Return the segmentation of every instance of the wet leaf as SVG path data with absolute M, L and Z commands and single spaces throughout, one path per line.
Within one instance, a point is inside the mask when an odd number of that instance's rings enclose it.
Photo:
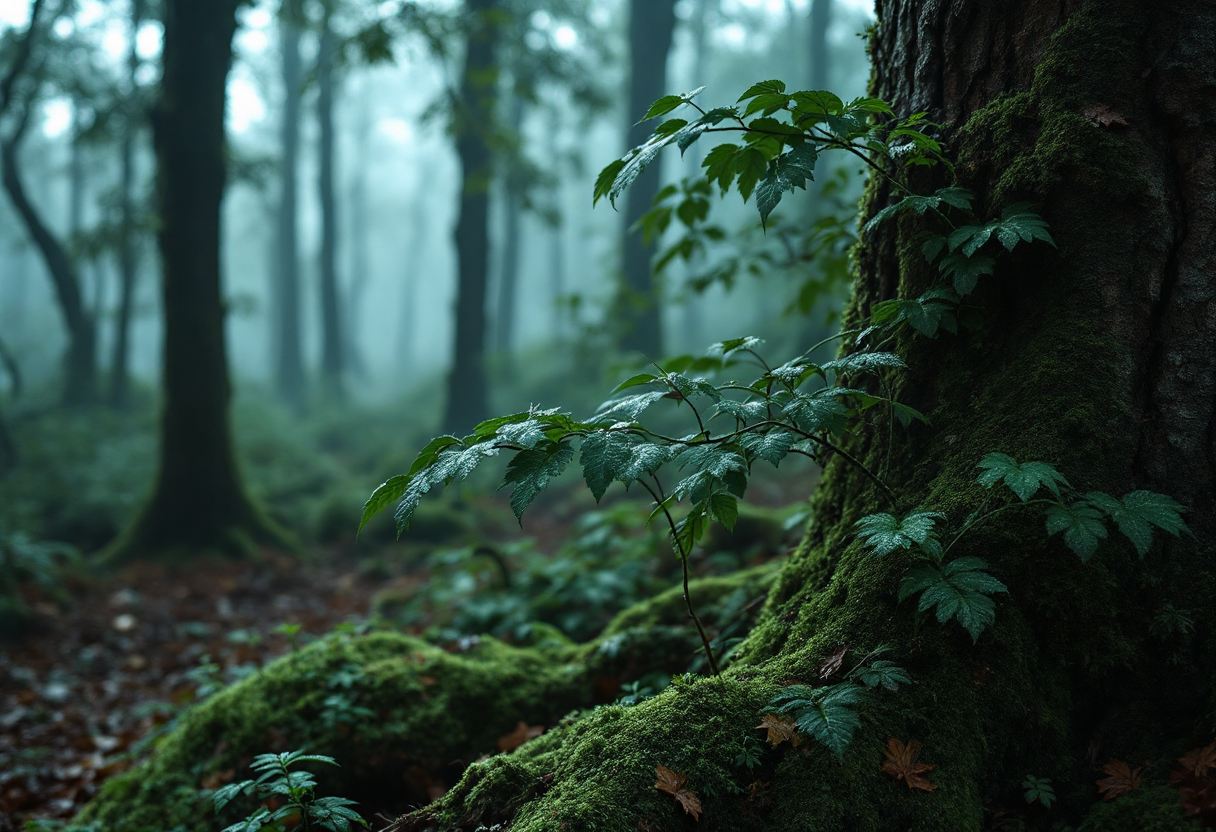
M 655 786 L 659 790 L 672 795 L 677 800 L 687 813 L 693 816 L 694 820 L 699 820 L 699 815 L 702 810 L 699 798 L 685 786 L 686 775 L 675 772 L 660 764 L 656 766 L 657 780 Z
M 803 737 L 797 730 L 796 724 L 790 719 L 773 714 L 767 714 L 762 717 L 761 723 L 754 727 L 767 731 L 767 740 L 772 747 L 777 747 L 782 743 L 788 741 L 796 748 L 801 744 Z
M 883 772 L 906 783 L 910 789 L 917 789 L 930 792 L 938 788 L 920 775 L 934 769 L 933 765 L 914 761 L 921 748 L 921 744 L 913 739 L 906 744 L 891 736 L 883 753 L 886 759 L 882 767 Z

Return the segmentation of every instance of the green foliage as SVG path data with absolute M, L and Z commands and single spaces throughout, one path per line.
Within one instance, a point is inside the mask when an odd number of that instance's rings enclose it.
M 863 544 L 873 550 L 876 555 L 883 556 L 898 550 L 906 550 L 917 544 L 926 554 L 940 557 L 942 547 L 933 533 L 935 523 L 946 518 L 943 514 L 933 512 L 914 512 L 899 520 L 889 514 L 883 513 L 870 515 L 861 519 L 856 525 L 859 529 L 859 537 L 863 539 Z
M 335 766 L 339 765 L 332 757 L 310 754 L 302 749 L 290 752 L 257 755 L 251 767 L 260 774 L 257 778 L 226 785 L 211 795 L 217 816 L 236 797 L 252 794 L 275 807 L 261 806 L 243 820 L 226 827 L 224 832 L 260 832 L 265 829 L 284 830 L 297 824 L 306 830 L 313 828 L 327 829 L 333 832 L 349 832 L 352 823 L 367 827 L 367 822 L 351 808 L 356 802 L 340 797 L 316 797 L 317 782 L 310 772 L 292 767 L 309 762 Z M 288 819 L 296 819 L 296 824 L 288 824 Z
M 935 608 L 937 620 L 941 623 L 954 619 L 970 634 L 974 643 L 985 629 L 991 625 L 995 617 L 995 605 L 990 595 L 1007 592 L 1007 587 L 985 571 L 989 567 L 984 560 L 973 557 L 963 557 L 942 565 L 928 564 L 910 569 L 901 580 L 898 599 L 902 601 L 913 595 L 920 594 L 918 608 L 921 613 Z
M 1050 778 L 1039 778 L 1028 774 L 1021 786 L 1025 789 L 1024 798 L 1027 804 L 1039 803 L 1045 808 L 1050 809 L 1052 804 L 1056 799 L 1056 794 Z
M 1048 489 L 1058 498 L 1060 493 L 1058 485 L 1068 485 L 1067 480 L 1049 464 L 1039 462 L 1017 463 L 1005 453 L 988 453 L 977 466 L 984 471 L 977 480 L 988 488 L 1002 482 L 1007 486 L 1025 503 L 1042 488 Z

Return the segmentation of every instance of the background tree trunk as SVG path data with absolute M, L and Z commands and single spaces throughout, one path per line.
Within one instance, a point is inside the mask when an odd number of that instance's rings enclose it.
M 137 75 L 140 64 L 136 40 L 144 15 L 145 0 L 135 0 L 131 3 L 129 46 L 127 60 L 127 96 L 123 113 L 120 164 L 119 198 L 120 202 L 119 277 L 119 295 L 111 366 L 109 398 L 111 406 L 124 410 L 128 404 L 130 381 L 130 333 L 134 304 L 138 265 L 139 239 L 135 225 L 135 209 L 133 193 L 135 186 L 135 143 L 142 115 L 139 111 L 140 102 Z
M 651 247 L 644 244 L 641 234 L 630 230 L 640 217 L 649 210 L 660 187 L 660 165 L 656 163 L 648 167 L 631 186 L 627 195 L 623 237 L 623 267 L 625 296 L 621 299 L 622 349 L 639 351 L 655 359 L 660 356 L 663 346 L 661 299 L 652 280 Z M 655 100 L 667 93 L 667 60 L 672 41 L 675 23 L 675 0 L 631 0 L 629 29 L 630 59 L 630 80 L 627 117 L 627 147 L 634 147 L 643 143 L 653 130 L 653 123 L 635 124 Z
M 323 0 L 321 26 L 317 59 L 317 114 L 319 126 L 319 198 L 321 213 L 320 298 L 322 337 L 321 376 L 327 400 L 340 402 L 345 399 L 344 378 L 345 371 L 343 321 L 337 274 L 337 237 L 338 221 L 334 185 L 335 144 L 333 114 L 335 37 L 331 26 L 332 0 Z
M 276 385 L 281 400 L 297 413 L 303 412 L 305 404 L 305 381 L 302 356 L 297 214 L 297 178 L 300 112 L 303 78 L 300 50 L 300 28 L 303 18 L 303 0 L 283 0 L 279 14 L 282 81 L 284 96 L 280 133 L 281 173 L 278 212 L 276 268 L 277 278 L 275 298 L 277 327 L 276 366 Z
M 220 271 L 220 208 L 225 182 L 224 125 L 225 94 L 237 0 L 171 0 L 164 6 L 163 79 L 158 104 L 151 117 L 158 164 L 159 245 L 162 259 L 165 330 L 159 464 L 153 495 L 133 524 L 105 554 L 108 561 L 146 555 L 196 554 L 209 550 L 246 554 L 257 539 L 283 544 L 283 537 L 248 500 L 239 476 L 232 445 L 228 409 L 231 390 L 226 355 Z
M 503 221 L 503 247 L 499 270 L 499 285 L 495 312 L 494 341 L 497 358 L 509 373 L 510 354 L 515 345 L 515 325 L 517 318 L 517 302 L 524 210 L 523 190 L 526 186 L 514 170 L 506 170 L 502 179 L 503 199 L 505 206 Z M 513 141 L 521 139 L 526 105 L 520 95 L 514 94 L 509 101 L 506 127 Z
M 446 410 L 443 419 L 443 430 L 461 434 L 488 414 L 488 395 L 485 368 L 485 345 L 487 325 L 486 292 L 489 253 L 488 216 L 488 191 L 493 171 L 493 160 L 488 138 L 494 116 L 497 90 L 497 53 L 500 22 L 494 17 L 499 5 L 498 0 L 467 0 L 465 5 L 468 30 L 466 55 L 454 117 L 457 150 L 463 177 L 459 215 L 454 237 L 458 264 L 454 361 L 448 377 Z
M 831 21 L 832 0 L 812 0 L 809 12 L 809 70 L 808 79 L 811 90 L 825 90 L 832 88 L 830 53 L 827 40 L 827 31 Z

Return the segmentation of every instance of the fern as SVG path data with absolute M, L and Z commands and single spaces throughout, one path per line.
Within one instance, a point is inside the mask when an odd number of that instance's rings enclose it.
M 866 687 L 851 682 L 844 682 L 821 688 L 798 685 L 788 687 L 774 698 L 768 711 L 791 715 L 800 732 L 822 744 L 841 760 L 860 722 L 860 716 L 856 708 L 865 698 Z

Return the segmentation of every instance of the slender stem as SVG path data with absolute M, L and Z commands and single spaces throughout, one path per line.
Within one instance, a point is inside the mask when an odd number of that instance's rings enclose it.
M 645 480 L 638 480 L 651 495 L 662 510 L 668 522 L 672 538 L 681 557 L 683 596 L 689 615 L 693 620 L 702 643 L 704 652 L 713 675 L 720 675 L 720 670 L 709 639 L 703 626 L 692 604 L 689 587 L 689 554 L 685 550 L 679 539 L 674 519 L 657 492 Z
M 1006 504 L 978 517 L 963 527 L 942 552 L 942 560 L 960 539 L 970 530 L 980 523 L 1010 509 L 1036 505 L 1050 505 L 1057 504 L 1057 501 L 1043 498 L 1032 500 Z

